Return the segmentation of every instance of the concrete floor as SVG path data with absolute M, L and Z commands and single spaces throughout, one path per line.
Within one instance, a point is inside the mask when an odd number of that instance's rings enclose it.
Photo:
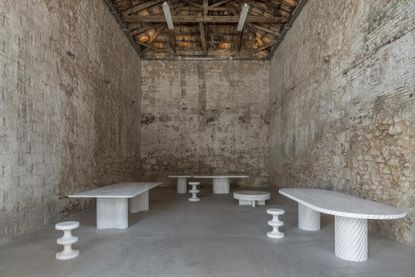
M 130 216 L 130 227 L 126 230 L 95 230 L 95 210 L 90 210 L 71 217 L 80 221 L 82 227 L 73 233 L 80 238 L 76 246 L 82 252 L 79 257 L 70 261 L 56 261 L 53 254 L 60 249 L 54 241 L 60 234 L 51 226 L 44 230 L 30 234 L 0 245 L 0 276 L 179 276 L 281 276 L 285 277 L 316 276 L 402 276 L 415 277 L 415 249 L 396 242 L 377 237 L 374 233 L 369 235 L 369 260 L 364 263 L 348 262 L 333 256 L 333 218 L 327 215 L 322 218 L 323 229 L 318 232 L 305 232 L 296 228 L 297 219 L 295 203 L 275 194 L 272 201 L 265 207 L 239 207 L 230 195 L 213 195 L 207 191 L 202 193 L 201 202 L 193 203 L 187 201 L 187 196 L 176 194 L 173 188 L 159 188 L 151 192 L 151 210 Z M 266 237 L 266 232 L 270 229 L 265 222 L 271 218 L 265 212 L 267 207 L 279 207 L 286 210 L 286 215 L 280 217 L 285 223 L 286 238 L 279 240 L 271 240 Z

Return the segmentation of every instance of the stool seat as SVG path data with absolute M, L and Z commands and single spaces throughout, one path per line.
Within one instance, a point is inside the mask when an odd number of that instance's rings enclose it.
M 63 231 L 68 230 L 72 230 L 78 228 L 79 228 L 79 222 L 75 221 L 67 221 L 65 222 L 61 222 L 56 224 L 55 226 L 56 230 L 60 230 Z
M 285 214 L 285 211 L 281 209 L 277 209 L 273 208 L 271 209 L 267 209 L 267 213 L 271 215 L 281 215 Z
M 192 181 L 187 183 L 190 185 L 200 185 L 200 182 L 194 181 Z

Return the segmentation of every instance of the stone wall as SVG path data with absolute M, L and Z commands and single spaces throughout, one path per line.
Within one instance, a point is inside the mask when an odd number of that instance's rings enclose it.
M 68 1 L 54 0 L 2 0 L 0 4 L 0 238 L 11 237 L 47 224 L 70 212 L 89 206 L 92 202 L 64 199 L 66 194 L 121 180 L 129 180 L 138 175 L 140 138 L 140 60 L 124 35 L 103 1 L 73 0 Z
M 403 208 L 409 214 L 404 220 L 378 222 L 370 228 L 409 244 L 414 244 L 415 198 L 415 22 L 415 2 L 410 0 L 330 1 L 309 0 L 272 59 L 271 70 L 272 121 L 271 126 L 271 163 L 273 184 L 280 187 L 319 187 L 342 191 L 365 198 Z
M 253 177 L 246 181 L 240 180 L 241 185 L 262 186 L 269 185 L 268 179 L 269 161 L 269 62 L 224 61 L 142 61 L 142 161 L 145 178 L 150 179 L 160 178 L 166 182 L 166 175 L 182 173 L 246 173 Z

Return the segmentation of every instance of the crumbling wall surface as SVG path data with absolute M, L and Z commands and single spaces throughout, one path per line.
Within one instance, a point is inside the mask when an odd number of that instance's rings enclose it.
M 372 229 L 409 244 L 414 244 L 415 196 L 415 2 L 395 0 L 346 1 L 327 1 L 309 0 L 272 59 L 271 74 L 272 119 L 271 128 L 271 163 L 273 184 L 280 187 L 317 187 L 337 190 L 404 209 L 408 215 L 405 219 L 394 221 L 377 221 L 377 225 L 371 225 Z
M 252 177 L 248 180 L 241 180 L 240 185 L 263 186 L 268 185 L 269 155 L 269 63 L 258 61 L 229 61 L 142 61 L 142 158 L 143 172 L 147 178 L 160 178 L 167 181 L 166 176 L 170 174 L 225 173 L 245 173 Z
M 47 224 L 70 212 L 89 206 L 93 202 L 64 199 L 67 194 L 84 190 L 116 181 L 133 179 L 139 167 L 140 127 L 140 74 L 141 62 L 103 1 L 72 0 L 68 1 L 52 0 L 30 0 L 24 1 L 6 0 L 0 2 L 0 238 L 11 237 Z

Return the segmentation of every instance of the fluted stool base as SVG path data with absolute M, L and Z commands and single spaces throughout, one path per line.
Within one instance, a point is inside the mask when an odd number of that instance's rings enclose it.
M 320 230 L 320 213 L 305 206 L 299 203 L 298 206 L 298 225 L 299 229 L 309 231 L 316 231 Z
M 351 261 L 359 262 L 363 262 L 367 260 L 368 256 L 368 230 L 367 219 L 347 218 L 348 217 L 335 216 L 335 255 L 340 258 Z

